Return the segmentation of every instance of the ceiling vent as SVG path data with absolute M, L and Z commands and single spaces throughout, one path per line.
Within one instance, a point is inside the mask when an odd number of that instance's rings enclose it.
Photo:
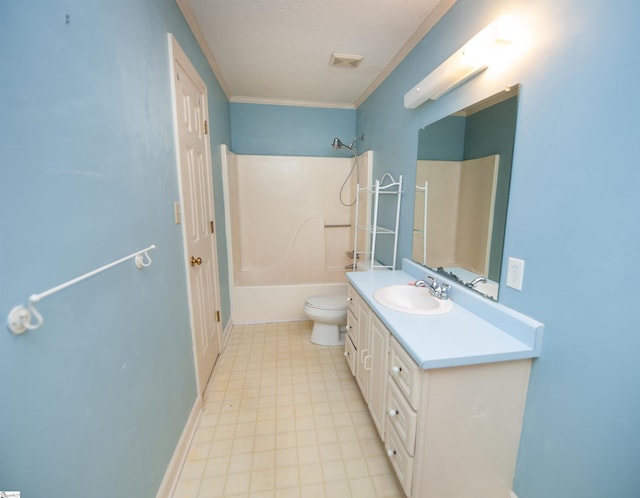
M 349 68 L 357 68 L 364 57 L 363 55 L 333 52 L 331 55 L 329 64 L 331 66 Z

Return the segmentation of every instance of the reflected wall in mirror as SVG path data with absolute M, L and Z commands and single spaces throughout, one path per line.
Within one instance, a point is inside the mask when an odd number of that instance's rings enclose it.
M 497 300 L 500 277 L 516 124 L 519 86 L 514 87 L 485 99 L 419 130 L 414 219 L 413 260 L 426 266 L 444 272 L 488 297 Z

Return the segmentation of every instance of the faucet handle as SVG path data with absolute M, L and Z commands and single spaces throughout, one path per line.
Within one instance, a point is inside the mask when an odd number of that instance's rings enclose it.
M 449 284 L 443 283 L 439 283 L 439 285 L 436 291 L 436 297 L 438 297 L 441 299 L 448 299 L 449 297 L 448 293 L 451 287 Z
M 430 275 L 426 275 L 428 276 L 425 276 L 425 280 L 431 287 L 435 287 L 440 284 L 439 283 L 438 280 L 434 277 Z

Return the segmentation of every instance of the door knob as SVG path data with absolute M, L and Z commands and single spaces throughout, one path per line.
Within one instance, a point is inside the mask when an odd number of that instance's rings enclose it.
M 190 264 L 192 267 L 196 265 L 201 265 L 202 261 L 201 257 L 196 258 L 192 256 L 190 260 Z

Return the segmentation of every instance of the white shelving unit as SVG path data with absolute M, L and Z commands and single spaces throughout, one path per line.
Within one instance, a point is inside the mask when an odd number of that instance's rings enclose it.
M 413 259 L 426 266 L 427 240 L 428 202 L 428 182 L 424 181 L 424 187 L 416 185 L 414 216 L 414 222 Z
M 373 270 L 380 269 L 394 269 L 397 256 L 398 227 L 399 223 L 402 188 L 402 175 L 399 176 L 397 182 L 389 173 L 385 173 L 380 180 L 376 180 L 374 184 L 366 187 L 357 186 L 356 193 L 356 204 L 355 208 L 356 218 L 354 238 L 354 258 L 353 269 L 357 271 L 357 264 L 359 256 L 365 256 L 365 260 L 369 261 L 369 269 Z M 380 226 L 379 221 L 380 199 L 387 196 L 395 196 L 395 220 L 393 226 Z M 380 237 L 393 237 L 393 257 L 391 265 L 381 265 L 376 262 L 376 252 Z M 373 218 L 370 223 L 368 213 L 362 213 L 362 209 L 368 209 L 370 198 L 373 202 L 372 214 Z M 365 236 L 365 243 L 366 251 L 358 250 L 358 243 L 361 236 Z M 364 217 L 367 221 L 365 224 L 359 221 Z M 361 198 L 366 195 L 364 203 Z

